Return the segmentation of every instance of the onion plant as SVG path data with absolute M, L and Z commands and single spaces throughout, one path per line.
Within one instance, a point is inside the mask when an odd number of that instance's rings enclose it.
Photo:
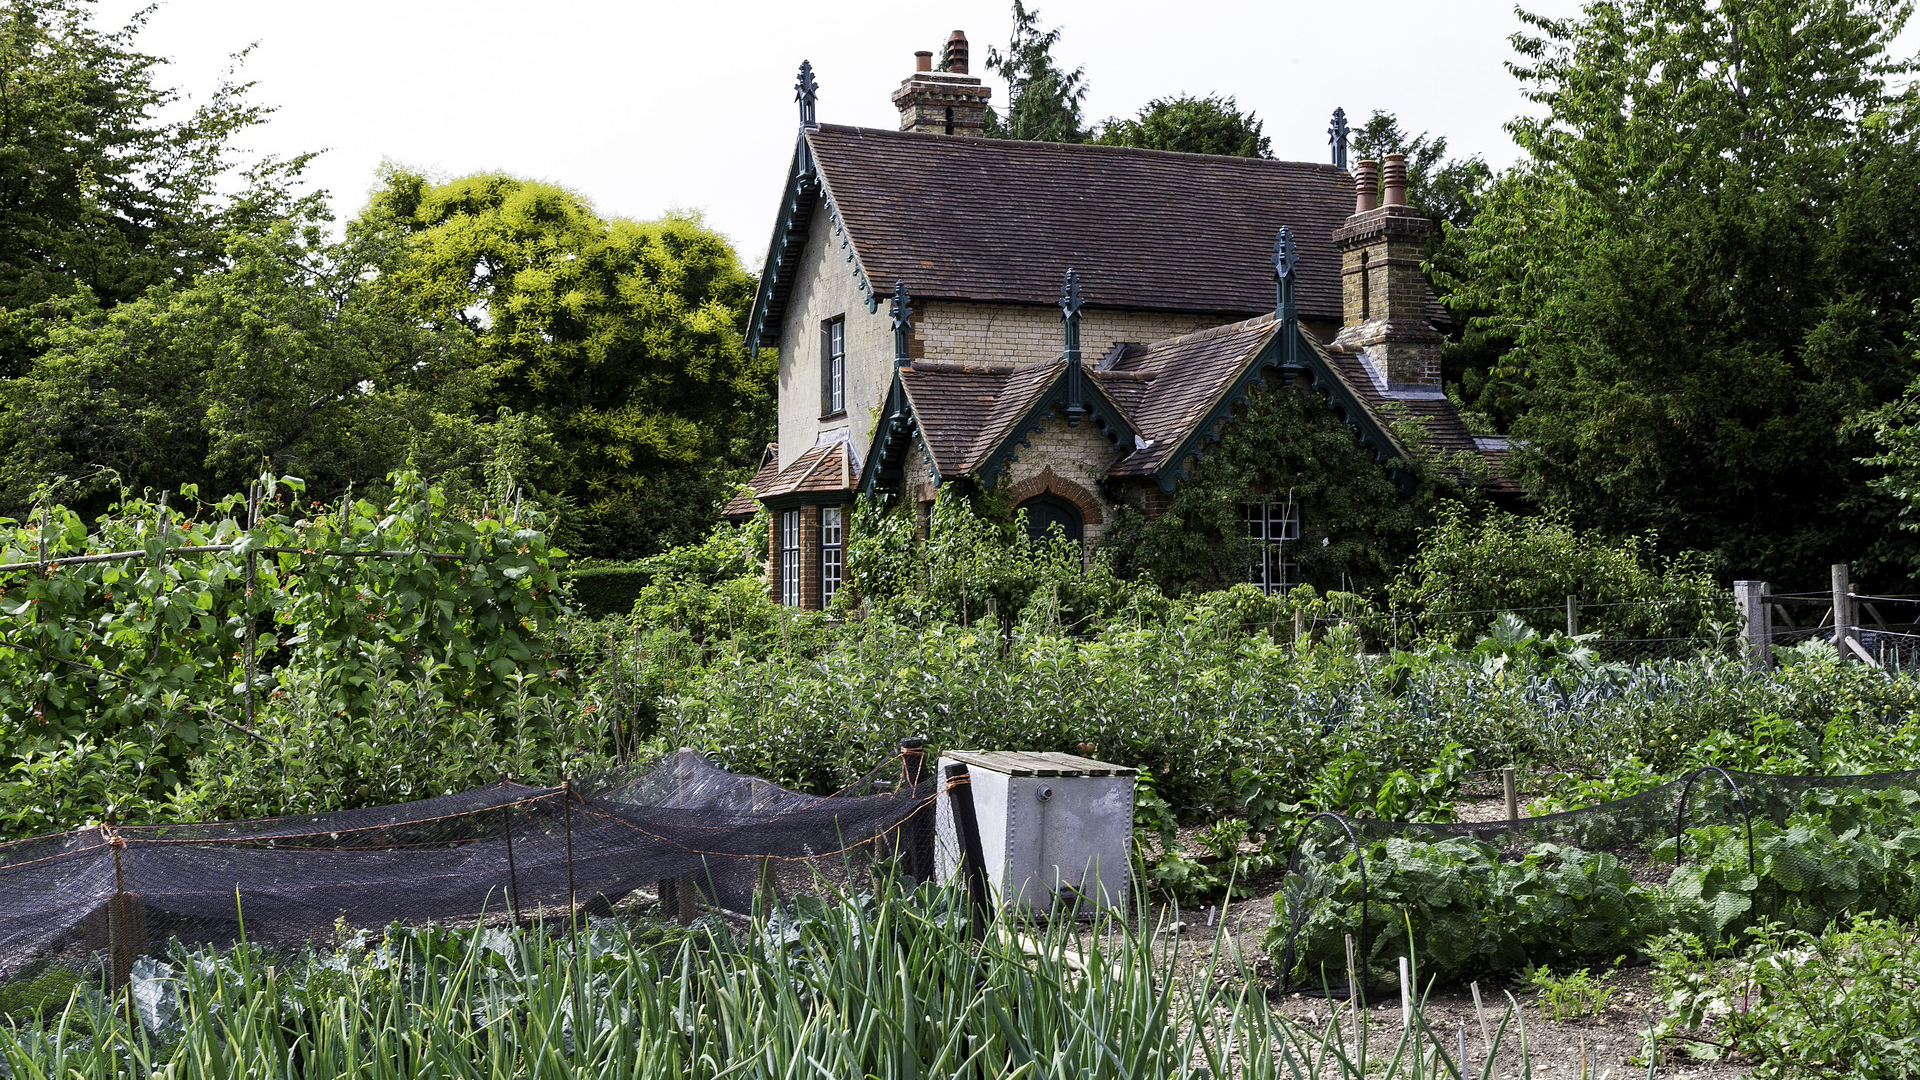
M 369 1080 L 554 1078 L 933 1077 L 1317 1078 L 1485 1076 L 1490 1065 L 1467 1070 L 1416 1013 L 1385 1054 L 1367 1055 L 1365 1024 L 1350 1032 L 1337 1017 L 1318 1027 L 1301 1026 L 1274 1012 L 1262 985 L 1215 946 L 1187 943 L 1142 919 L 1022 924 L 1006 918 L 978 935 L 964 907 L 931 889 L 838 901 L 806 900 L 741 927 L 713 919 L 688 928 L 609 920 L 575 928 L 391 929 L 290 955 L 243 945 L 223 953 L 178 949 L 166 961 L 142 960 L 124 993 L 81 988 L 62 1006 L 0 1024 L 0 1072 L 15 1078 L 156 1076 L 179 1080 L 259 1076 Z

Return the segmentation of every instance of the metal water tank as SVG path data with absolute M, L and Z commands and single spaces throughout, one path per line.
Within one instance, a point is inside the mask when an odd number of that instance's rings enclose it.
M 1067 753 L 955 750 L 940 757 L 940 777 L 954 764 L 965 765 L 979 829 L 985 873 L 994 902 L 1004 908 L 1029 913 L 1067 912 L 1088 916 L 1098 909 L 1124 907 L 1130 891 L 1130 846 L 1132 837 L 1134 769 Z M 949 797 L 941 797 L 936 812 L 938 881 L 960 881 L 964 848 Z

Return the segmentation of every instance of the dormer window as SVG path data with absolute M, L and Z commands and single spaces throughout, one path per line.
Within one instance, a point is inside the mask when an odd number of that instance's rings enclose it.
M 845 412 L 846 374 L 845 316 L 837 316 L 823 323 L 821 364 L 822 380 L 822 416 L 833 416 Z

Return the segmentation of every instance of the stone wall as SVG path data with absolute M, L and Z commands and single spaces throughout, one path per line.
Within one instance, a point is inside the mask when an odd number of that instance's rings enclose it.
M 1101 480 L 1120 452 L 1101 429 L 1088 418 L 1071 424 L 1058 414 L 1047 419 L 1025 444 L 1018 447 L 1001 481 L 1014 504 L 1044 493 L 1051 493 L 1072 502 L 1082 513 L 1086 545 L 1090 551 L 1111 516 L 1112 506 L 1102 493 Z
M 781 325 L 778 396 L 780 464 L 783 468 L 835 431 L 844 431 L 857 455 L 865 456 L 874 427 L 875 415 L 883 402 L 893 374 L 893 336 L 886 305 L 871 313 L 824 205 L 815 207 L 813 236 L 808 242 Z M 845 392 L 847 408 L 840 416 L 821 416 L 822 326 L 834 316 L 845 316 L 847 361 Z

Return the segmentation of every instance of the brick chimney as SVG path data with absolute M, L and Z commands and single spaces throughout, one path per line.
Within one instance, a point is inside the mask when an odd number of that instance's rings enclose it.
M 931 52 L 916 52 L 916 70 L 891 96 L 900 112 L 900 130 L 953 135 L 979 136 L 984 133 L 985 114 L 991 91 L 979 78 L 968 75 L 969 47 L 965 34 L 957 29 L 948 37 L 940 70 L 931 70 Z
M 1378 165 L 1378 188 L 1374 161 L 1358 161 L 1355 170 L 1356 210 L 1333 235 L 1342 255 L 1344 325 L 1331 345 L 1336 350 L 1364 353 L 1384 376 L 1389 386 L 1438 389 L 1441 385 L 1440 350 L 1443 339 L 1428 318 L 1429 287 L 1420 269 L 1433 224 L 1420 210 L 1406 204 L 1407 173 L 1404 154 L 1387 154 Z M 1373 205 L 1377 189 L 1381 204 Z

